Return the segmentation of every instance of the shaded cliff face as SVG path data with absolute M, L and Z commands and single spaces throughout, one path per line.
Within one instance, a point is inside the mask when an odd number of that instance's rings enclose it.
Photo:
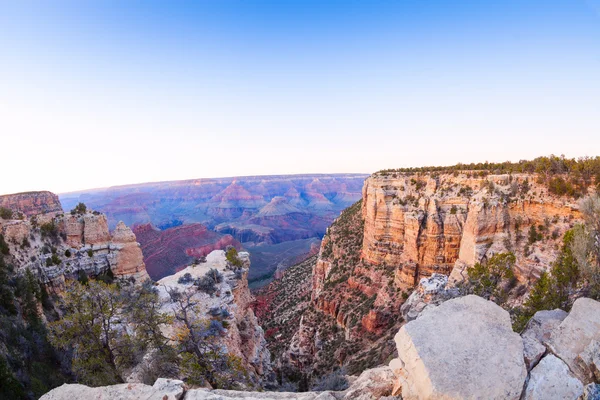
M 194 258 L 205 256 L 214 250 L 224 249 L 229 245 L 234 245 L 238 250 L 242 246 L 230 235 L 224 235 L 208 230 L 203 224 L 190 224 L 169 228 L 161 231 L 149 224 L 134 226 L 133 232 L 141 245 L 147 272 L 155 281 L 167 276 L 173 274 L 187 265 L 191 264 Z
M 29 217 L 36 215 L 57 212 L 62 212 L 62 207 L 60 202 L 58 196 L 53 193 L 46 191 L 40 191 L 38 192 L 29 192 L 5 195 L 0 196 L 0 207 L 11 209 L 14 212 L 20 212 Z
M 272 384 L 274 379 L 270 361 L 270 354 L 261 328 L 250 305 L 254 300 L 248 288 L 247 272 L 250 266 L 249 254 L 245 252 L 237 253 L 243 266 L 243 274 L 237 275 L 229 267 L 223 250 L 214 250 L 206 258 L 206 262 L 189 266 L 174 274 L 166 277 L 157 282 L 158 293 L 162 300 L 161 312 L 172 313 L 174 305 L 168 292 L 176 289 L 182 293 L 188 290 L 194 290 L 193 301 L 197 304 L 193 318 L 200 320 L 218 319 L 223 317 L 215 317 L 211 310 L 226 310 L 228 316 L 223 318 L 228 327 L 224 333 L 219 336 L 219 343 L 223 346 L 225 351 L 240 358 L 243 370 L 247 372 L 252 383 L 262 387 Z M 223 276 L 222 282 L 216 284 L 217 291 L 211 295 L 195 289 L 192 282 L 183 283 L 178 280 L 186 274 L 190 274 L 193 279 L 202 278 L 211 269 L 217 269 Z M 170 325 L 165 328 L 165 334 L 170 337 L 174 337 L 173 333 L 180 329 L 183 322 L 176 320 Z
M 96 212 L 88 212 L 84 214 L 66 214 L 56 208 L 57 197 L 53 194 L 48 195 L 35 192 L 30 194 L 33 198 L 27 199 L 27 194 L 18 194 L 19 204 L 36 204 L 35 213 L 33 208 L 21 208 L 22 212 L 29 210 L 30 219 L 18 220 L 0 220 L 0 231 L 8 242 L 13 263 L 21 273 L 29 268 L 49 290 L 61 292 L 64 288 L 67 279 L 77 279 L 83 274 L 93 277 L 111 272 L 115 276 L 121 278 L 132 278 L 138 281 L 148 279 L 141 249 L 132 231 L 123 222 L 119 223 L 111 234 L 109 230 L 106 216 Z M 42 203 L 42 199 L 49 200 L 49 204 Z

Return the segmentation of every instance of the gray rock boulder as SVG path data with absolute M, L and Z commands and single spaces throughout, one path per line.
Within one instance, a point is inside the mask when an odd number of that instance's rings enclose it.
M 536 367 L 531 371 L 530 378 L 525 393 L 524 400 L 546 400 L 550 399 L 575 400 L 579 398 L 583 393 L 584 388 L 582 383 L 570 372 L 568 366 L 558 358 L 553 355 L 548 355 L 542 359 Z
M 455 288 L 447 288 L 448 280 L 447 276 L 435 273 L 431 277 L 421 279 L 418 285 L 406 301 L 401 307 L 400 312 L 405 321 L 411 321 L 445 301 L 458 296 L 460 292 Z
M 522 334 L 523 337 L 530 337 L 534 338 L 540 342 L 543 343 L 550 339 L 551 334 L 562 322 L 568 315 L 568 313 L 560 309 L 553 310 L 545 310 L 536 312 L 533 317 L 529 321 L 525 329 Z
M 568 315 L 565 311 L 558 309 L 553 310 L 537 311 L 530 320 L 521 335 L 524 343 L 524 356 L 528 371 L 531 370 L 539 361 L 546 352 L 545 342 L 550 339 L 551 334 Z
M 585 352 L 593 341 L 600 341 L 600 302 L 586 298 L 581 298 L 576 300 L 570 313 L 552 333 L 546 344 L 550 351 L 565 362 L 578 379 L 584 383 L 592 383 L 594 376 L 593 367 L 586 363 L 584 351 Z M 583 359 L 579 356 L 583 354 Z
M 155 384 L 151 386 L 139 383 L 128 383 L 109 386 L 97 387 L 93 388 L 78 384 L 65 384 L 52 390 L 41 397 L 40 400 L 64 400 L 83 399 L 106 400 L 136 400 L 140 399 L 151 400 L 180 400 L 183 398 L 184 390 L 183 382 L 178 380 L 164 379 L 158 379 Z
M 257 400 L 284 400 L 288 399 L 303 400 L 337 400 L 330 392 L 314 393 L 315 392 L 299 393 L 271 392 L 251 392 L 227 390 L 194 389 L 188 391 L 185 396 L 185 400 L 227 400 L 234 399 Z
M 404 400 L 419 399 L 519 399 L 523 389 L 527 373 L 523 357 L 523 343 L 521 337 L 512 330 L 509 314 L 496 304 L 479 297 L 471 295 L 447 301 L 401 328 L 395 338 L 399 357 L 389 365 L 398 377 L 398 383 Z
M 589 374 L 590 378 L 600 382 L 600 341 L 592 340 L 589 345 L 585 348 L 583 352 L 579 354 L 576 361 L 582 370 L 587 371 Z
M 345 392 L 343 399 L 346 400 L 364 400 L 379 399 L 385 396 L 391 395 L 394 383 L 395 376 L 390 367 L 386 366 L 366 370 L 360 375 Z

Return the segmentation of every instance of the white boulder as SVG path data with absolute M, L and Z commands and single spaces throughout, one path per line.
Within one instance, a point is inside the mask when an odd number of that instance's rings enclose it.
M 400 360 L 393 361 L 390 366 L 398 376 L 403 400 L 420 399 L 520 399 L 527 373 L 523 357 L 523 343 L 521 337 L 513 332 L 509 315 L 506 311 L 494 303 L 477 296 L 471 295 L 447 301 L 401 328 L 395 338 Z
M 571 371 L 576 375 L 578 379 L 587 384 L 593 381 L 594 373 L 592 366 L 588 364 L 579 356 L 583 354 L 593 341 L 600 341 L 600 302 L 587 298 L 579 298 L 575 302 L 569 314 L 553 332 L 546 344 L 550 351 L 566 363 Z
M 527 400 L 545 400 L 549 399 L 576 400 L 583 394 L 584 389 L 583 385 L 569 370 L 568 366 L 558 358 L 553 355 L 548 355 L 542 359 L 536 367 L 531 372 L 524 399 Z

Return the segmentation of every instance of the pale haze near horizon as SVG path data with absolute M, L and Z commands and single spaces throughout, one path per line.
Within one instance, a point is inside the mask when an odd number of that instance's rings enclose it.
M 45 189 L 59 193 L 90 188 L 155 181 L 251 175 L 373 172 L 384 168 L 527 159 L 552 154 L 570 157 L 600 155 L 600 16 L 596 1 L 508 1 L 493 5 L 482 2 L 352 2 L 204 2 L 171 4 L 164 2 L 87 4 L 61 1 L 50 6 L 41 2 L 0 2 L 0 135 L 0 194 Z

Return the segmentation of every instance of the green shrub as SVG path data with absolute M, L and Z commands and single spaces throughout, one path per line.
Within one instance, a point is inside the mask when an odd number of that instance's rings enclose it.
M 56 224 L 52 221 L 41 225 L 40 228 L 42 236 L 43 237 L 47 237 L 55 239 L 58 237 L 58 228 Z
M 10 209 L 4 207 L 0 207 L 0 218 L 8 220 L 8 219 L 12 219 L 13 215 L 13 211 Z
M 515 276 L 513 269 L 517 259 L 513 253 L 508 252 L 506 253 L 499 253 L 492 256 L 487 262 L 481 263 L 476 263 L 473 267 L 468 269 L 468 291 L 479 296 L 492 300 L 500 304 L 504 302 L 507 294 L 505 285 L 500 284 L 507 281 L 514 287 Z
M 85 214 L 87 210 L 87 208 L 85 204 L 81 202 L 79 202 L 75 208 L 71 210 L 71 214 L 74 215 L 78 215 Z

